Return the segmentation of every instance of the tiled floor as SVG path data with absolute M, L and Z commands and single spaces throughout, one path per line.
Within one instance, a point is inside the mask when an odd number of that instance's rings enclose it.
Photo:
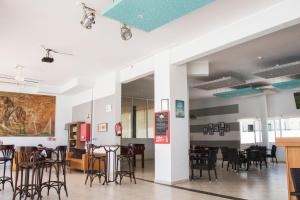
M 285 171 L 285 165 L 279 164 L 266 169 L 260 170 L 253 169 L 248 172 L 241 172 L 238 174 L 232 171 L 227 172 L 224 168 L 218 170 L 219 179 L 210 183 L 208 181 L 206 172 L 203 173 L 203 178 L 194 181 L 190 181 L 176 185 L 179 187 L 220 194 L 238 198 L 254 200 L 286 200 L 287 198 Z M 145 181 L 137 180 L 137 184 L 130 183 L 128 179 L 124 179 L 121 186 L 112 183 L 107 186 L 103 186 L 95 182 L 92 188 L 84 185 L 85 176 L 84 173 L 72 171 L 72 173 L 68 175 L 68 182 L 69 198 L 66 198 L 64 193 L 62 193 L 62 199 L 79 200 L 86 199 L 91 200 L 95 199 L 116 200 L 114 199 L 123 200 L 141 199 L 146 200 L 178 200 L 217 200 L 226 199 L 210 195 L 199 193 L 166 186 Z M 153 168 L 153 162 L 146 161 L 146 168 L 143 170 L 139 168 L 139 162 L 137 167 L 136 176 L 143 179 L 153 180 L 154 175 Z M 12 191 L 8 184 L 4 191 L 0 191 L 0 200 L 12 200 Z M 45 193 L 43 199 L 50 200 L 54 200 L 58 199 L 56 194 L 53 191 L 48 198 Z
M 237 173 L 231 170 L 227 171 L 225 168 L 221 169 L 221 163 L 218 163 L 218 180 L 214 182 L 214 176 L 212 172 L 213 181 L 209 184 L 207 172 L 203 172 L 203 178 L 175 185 L 177 186 L 207 192 L 230 196 L 239 198 L 255 200 L 287 200 L 287 191 L 286 176 L 285 171 L 286 169 L 284 164 L 269 164 L 268 168 L 267 170 L 264 166 L 262 170 L 254 168 L 251 168 L 248 172 L 242 169 L 240 173 Z M 154 180 L 154 161 L 146 161 L 145 169 L 137 168 L 136 172 L 136 176 L 143 179 L 150 180 Z M 199 171 L 195 171 L 195 176 L 199 175 Z

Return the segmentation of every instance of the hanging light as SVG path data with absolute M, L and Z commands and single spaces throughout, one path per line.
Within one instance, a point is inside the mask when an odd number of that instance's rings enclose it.
M 91 29 L 93 24 L 95 24 L 95 10 L 86 6 L 84 3 L 81 3 L 83 7 L 83 17 L 81 21 L 80 22 L 83 27 L 87 29 Z
M 132 33 L 130 27 L 129 28 L 126 24 L 123 24 L 122 28 L 121 26 L 121 37 L 123 40 L 127 40 L 126 41 L 131 39 L 132 37 Z

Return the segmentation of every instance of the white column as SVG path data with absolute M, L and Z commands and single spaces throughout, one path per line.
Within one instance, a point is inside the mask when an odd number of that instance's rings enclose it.
M 155 76 L 155 111 L 157 112 L 161 111 L 161 99 L 169 99 L 170 123 L 170 144 L 155 144 L 155 181 L 158 182 L 168 184 L 173 184 L 179 181 L 186 180 L 189 178 L 189 163 L 188 159 L 189 139 L 189 104 L 188 97 L 187 74 L 187 70 L 185 65 L 179 66 L 174 66 L 170 65 L 170 55 L 168 50 L 155 56 L 154 66 Z M 185 104 L 185 118 L 176 118 L 175 100 L 183 100 Z

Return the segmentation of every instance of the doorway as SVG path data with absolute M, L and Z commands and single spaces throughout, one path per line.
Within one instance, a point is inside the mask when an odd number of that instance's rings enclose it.
M 155 160 L 154 151 L 154 84 L 154 75 L 152 74 L 124 84 L 122 84 L 121 116 L 121 119 L 123 128 L 121 140 L 121 145 L 127 146 L 131 144 L 135 145 L 139 149 L 136 156 L 136 162 L 135 169 L 136 177 L 147 180 L 154 180 L 154 158 Z

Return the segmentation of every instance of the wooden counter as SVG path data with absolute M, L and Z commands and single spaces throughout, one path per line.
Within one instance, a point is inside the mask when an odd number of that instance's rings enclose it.
M 291 137 L 288 137 L 284 138 L 277 138 L 275 139 L 277 147 L 285 147 L 286 165 L 287 180 L 288 186 L 288 190 L 289 200 L 297 200 L 296 197 L 292 197 L 290 196 L 290 192 L 294 191 L 293 183 L 291 177 L 290 172 L 290 168 L 300 168 L 300 137 L 298 138 Z

